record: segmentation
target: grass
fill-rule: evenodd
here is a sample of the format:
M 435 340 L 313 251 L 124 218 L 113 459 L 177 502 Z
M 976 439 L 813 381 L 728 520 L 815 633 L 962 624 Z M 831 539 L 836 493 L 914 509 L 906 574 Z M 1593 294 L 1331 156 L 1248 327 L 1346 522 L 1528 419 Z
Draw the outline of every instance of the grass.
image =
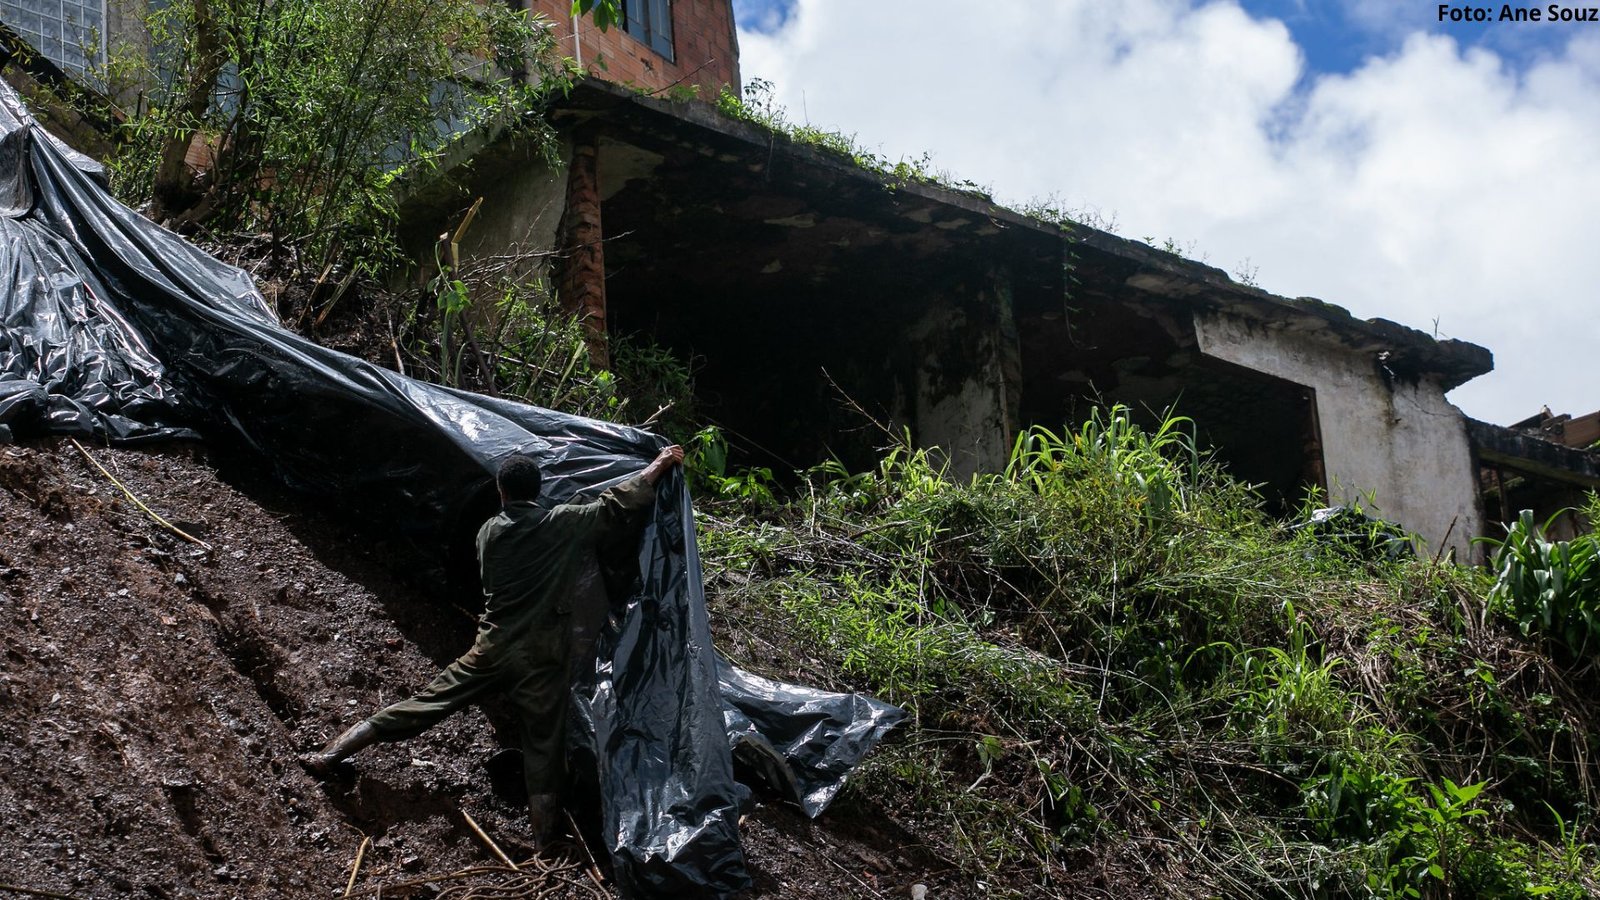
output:
M 958 482 L 910 446 L 893 447 L 871 473 L 820 467 L 790 500 L 726 492 L 701 506 L 702 554 L 724 644 L 743 666 L 880 693 L 913 713 L 903 737 L 872 758 L 854 788 L 857 798 L 896 810 L 938 851 L 1003 893 L 1046 895 L 1069 889 L 1091 859 L 1123 866 L 1163 890 L 1231 896 L 1474 897 L 1586 896 L 1596 889 L 1593 671 L 1549 655 L 1491 600 L 1487 574 L 1411 558 L 1388 560 L 1269 519 L 1252 491 L 1223 475 L 1197 451 L 1181 418 L 1146 432 L 1116 407 L 1065 433 L 1033 429 L 1019 438 L 1006 472 Z
M 988 200 L 992 199 L 988 188 L 935 167 L 930 154 L 925 152 L 919 157 L 904 157 L 892 160 L 864 146 L 855 135 L 822 129 L 806 124 L 796 124 L 789 119 L 787 109 L 776 102 L 774 85 L 770 81 L 753 77 L 746 80 L 741 93 L 724 87 L 716 101 L 717 109 L 725 116 L 754 124 L 770 133 L 774 142 L 778 139 L 837 157 L 880 178 L 886 187 L 895 188 L 908 184 L 933 184 Z

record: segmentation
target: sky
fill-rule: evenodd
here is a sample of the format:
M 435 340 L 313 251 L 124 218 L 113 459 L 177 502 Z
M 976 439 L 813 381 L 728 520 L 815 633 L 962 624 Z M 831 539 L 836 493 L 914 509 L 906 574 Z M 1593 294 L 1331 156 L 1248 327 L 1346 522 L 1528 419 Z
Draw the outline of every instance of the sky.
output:
M 1044 200 L 1125 237 L 1175 244 L 1182 252 L 1280 295 L 1320 297 L 1365 318 L 1384 317 L 1438 336 L 1480 343 L 1495 352 L 1495 370 L 1449 393 L 1468 415 L 1506 425 L 1541 409 L 1582 415 L 1600 406 L 1600 149 L 1600 22 L 1551 20 L 1551 4 L 1484 5 L 1489 21 L 1450 21 L 1437 4 L 1395 0 L 1043 0 L 988 4 L 961 0 L 734 0 L 743 79 L 765 78 L 792 121 L 848 134 L 891 161 L 930 155 L 936 168 L 983 186 L 1008 206 Z M 1499 19 L 1538 10 L 1540 21 Z

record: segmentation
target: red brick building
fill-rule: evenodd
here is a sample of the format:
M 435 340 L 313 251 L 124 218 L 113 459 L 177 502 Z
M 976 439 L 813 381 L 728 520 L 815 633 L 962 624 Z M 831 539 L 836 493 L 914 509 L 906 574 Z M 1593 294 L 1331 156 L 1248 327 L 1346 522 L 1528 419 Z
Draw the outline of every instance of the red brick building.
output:
M 623 22 L 602 32 L 589 17 L 572 17 L 570 0 L 527 0 L 531 11 L 549 18 L 562 54 L 577 61 L 586 73 L 609 81 L 663 93 L 679 85 L 697 89 L 701 99 L 714 100 L 723 85 L 739 89 L 738 47 L 731 0 L 623 0 Z

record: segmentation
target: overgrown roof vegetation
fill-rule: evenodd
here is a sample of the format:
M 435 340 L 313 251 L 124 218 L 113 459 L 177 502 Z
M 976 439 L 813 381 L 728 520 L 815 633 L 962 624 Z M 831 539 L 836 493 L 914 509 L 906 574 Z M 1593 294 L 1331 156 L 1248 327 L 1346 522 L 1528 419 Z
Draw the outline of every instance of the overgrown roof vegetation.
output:
M 787 108 L 777 102 L 774 83 L 758 77 L 746 79 L 741 93 L 725 86 L 716 99 L 717 108 L 723 115 L 753 124 L 769 132 L 775 140 L 779 138 L 798 146 L 809 147 L 834 156 L 882 179 L 887 186 L 896 187 L 907 184 L 931 184 L 993 201 L 989 188 L 934 166 L 931 153 L 925 152 L 917 158 L 902 157 L 894 161 L 864 146 L 856 135 L 816 127 L 808 123 L 795 123 L 790 119 Z
M 876 177 L 892 190 L 910 184 L 924 184 L 944 188 L 1002 206 L 1029 219 L 1070 235 L 1079 226 L 1115 234 L 1119 230 L 1116 215 L 1079 205 L 1075 206 L 1053 194 L 1006 205 L 995 200 L 992 187 L 956 175 L 935 165 L 931 151 L 924 151 L 920 156 L 891 159 L 865 146 L 858 136 L 792 121 L 788 109 L 776 101 L 774 83 L 760 77 L 747 78 L 741 93 L 725 86 L 716 99 L 717 109 L 725 116 L 753 124 L 769 132 L 773 141 L 781 139 L 796 146 L 807 147 L 834 156 Z M 1159 241 L 1148 234 L 1137 239 L 1147 246 L 1182 258 L 1206 264 L 1207 258 L 1193 240 L 1181 241 L 1171 236 Z M 1231 273 L 1233 280 L 1246 287 L 1259 288 L 1259 267 L 1246 257 Z M 667 91 L 670 100 L 697 99 L 697 87 L 683 86 Z
M 1581 599 L 1511 598 L 1482 571 L 1427 557 L 1373 555 L 1372 534 L 1295 530 L 1266 516 L 1256 495 L 1197 454 L 1180 419 L 1148 434 L 1117 407 L 1064 435 L 1036 429 L 1021 436 L 1006 472 L 955 482 L 922 451 L 897 445 L 871 473 L 813 470 L 808 488 L 789 500 L 701 502 L 701 541 L 709 593 L 734 659 L 742 665 L 826 674 L 835 686 L 876 691 L 914 712 L 903 739 L 877 754 L 853 790 L 899 812 L 942 852 L 1004 894 L 1051 895 L 1085 885 L 1090 869 L 1170 895 L 1396 897 L 1584 897 L 1600 888 L 1595 845 L 1597 696 L 1592 644 L 1572 643 L 1567 618 L 1528 616 L 1526 604 L 1566 603 L 1591 630 L 1600 595 L 1591 584 Z M 1559 580 L 1558 551 L 1536 558 L 1537 534 L 1520 533 L 1507 544 L 1530 584 Z M 758 496 L 748 474 L 730 483 L 710 471 L 709 493 Z

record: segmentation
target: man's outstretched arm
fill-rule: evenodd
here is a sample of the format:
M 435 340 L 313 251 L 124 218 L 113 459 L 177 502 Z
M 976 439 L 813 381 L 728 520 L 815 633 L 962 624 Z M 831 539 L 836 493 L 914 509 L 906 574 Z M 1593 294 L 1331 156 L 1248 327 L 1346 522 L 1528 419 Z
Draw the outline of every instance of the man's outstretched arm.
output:
M 674 445 L 665 449 L 640 473 L 606 490 L 594 501 L 581 507 L 586 518 L 604 533 L 621 526 L 632 518 L 631 514 L 648 508 L 655 499 L 655 485 L 674 466 L 681 464 L 684 454 L 682 447 Z
M 674 466 L 681 464 L 684 458 L 684 449 L 678 445 L 671 445 L 661 451 L 655 459 L 641 473 L 641 477 L 649 484 L 654 486 L 661 477 Z

